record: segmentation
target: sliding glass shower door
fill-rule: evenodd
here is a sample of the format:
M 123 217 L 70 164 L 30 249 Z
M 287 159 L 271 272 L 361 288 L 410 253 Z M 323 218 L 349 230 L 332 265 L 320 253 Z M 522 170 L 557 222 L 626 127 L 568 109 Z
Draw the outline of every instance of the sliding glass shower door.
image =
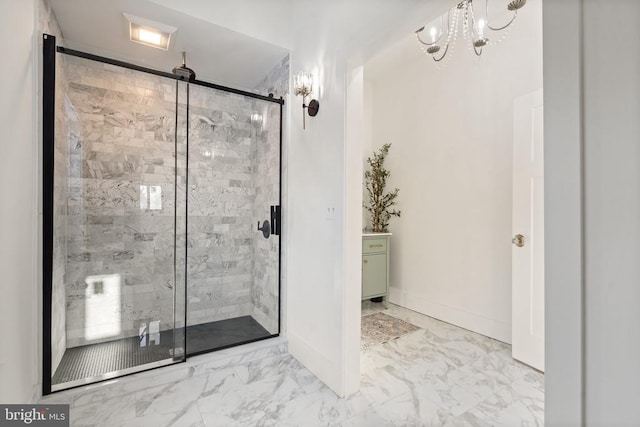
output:
M 184 360 L 184 332 L 185 305 L 176 302 L 184 299 L 184 271 L 176 249 L 181 243 L 178 231 L 185 228 L 176 215 L 176 205 L 185 197 L 179 186 L 177 156 L 186 142 L 176 131 L 176 119 L 181 112 L 176 103 L 176 81 L 167 78 L 59 53 L 56 58 L 54 150 L 52 178 L 53 196 L 52 228 L 53 234 L 51 292 L 51 390 L 56 390 Z
M 280 176 L 280 125 L 281 105 L 273 100 L 263 100 L 206 86 L 181 83 L 188 92 L 189 105 L 188 122 L 187 230 L 187 353 L 191 355 L 271 337 L 279 333 Z
M 280 325 L 280 162 L 283 101 L 199 81 L 188 83 L 172 75 L 57 47 L 54 37 L 44 35 L 43 187 L 43 324 L 43 393 L 51 392 L 182 361 L 188 356 L 279 335 Z

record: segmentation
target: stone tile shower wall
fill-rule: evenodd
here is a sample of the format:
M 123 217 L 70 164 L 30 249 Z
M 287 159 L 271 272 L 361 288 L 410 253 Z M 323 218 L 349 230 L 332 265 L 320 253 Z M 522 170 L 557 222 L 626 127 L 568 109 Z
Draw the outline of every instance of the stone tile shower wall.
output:
M 174 197 L 177 197 L 178 251 L 176 262 L 179 270 L 184 261 L 184 224 L 188 222 L 187 296 L 189 325 L 251 315 L 272 333 L 277 332 L 278 312 L 278 249 L 274 239 L 264 240 L 256 229 L 257 218 L 269 219 L 269 205 L 277 204 L 279 185 L 279 105 L 197 86 L 190 85 L 189 158 L 188 189 L 186 185 L 186 147 L 185 84 L 181 82 L 178 133 L 178 171 L 177 194 L 174 190 L 176 85 L 172 80 L 73 57 L 65 57 L 65 69 L 68 103 L 64 115 L 67 132 L 57 137 L 56 170 L 65 172 L 57 181 L 63 190 L 55 222 L 66 236 L 57 252 L 65 265 L 56 267 L 55 272 L 64 271 L 66 307 L 66 345 L 71 347 L 138 335 L 140 326 L 159 319 L 161 330 L 174 328 Z M 178 271 L 177 285 L 178 305 L 182 305 L 184 272 Z M 176 326 L 183 326 L 179 315 Z M 156 187 L 161 190 L 156 202 Z
M 250 315 L 252 311 L 251 292 L 253 268 L 253 247 L 257 232 L 253 227 L 252 214 L 256 195 L 252 178 L 254 171 L 252 156 L 256 145 L 255 132 L 250 121 L 253 110 L 251 100 L 242 96 L 204 87 L 191 85 L 189 108 L 189 167 L 188 200 L 187 324 L 191 325 Z
M 163 78 L 73 57 L 65 57 L 69 105 L 65 115 L 70 127 L 77 130 L 58 140 L 67 151 L 65 217 L 55 219 L 66 222 L 66 331 L 68 347 L 138 335 L 140 325 L 159 319 L 161 329 L 171 329 L 173 325 L 174 150 L 175 102 L 175 82 Z M 161 190 L 156 199 L 149 194 L 152 188 Z
M 290 69 L 290 59 L 289 55 L 286 55 L 279 64 L 274 67 L 254 89 L 254 92 L 260 94 L 273 94 L 275 98 L 286 98 L 289 93 Z
M 260 112 L 261 122 L 258 128 L 254 164 L 255 171 L 253 180 L 256 196 L 255 201 L 254 224 L 270 217 L 269 206 L 278 204 L 280 193 L 280 134 L 279 130 L 280 120 L 280 105 L 274 104 L 265 108 Z M 278 333 L 279 283 L 279 263 L 280 251 L 278 240 L 273 237 L 269 239 L 257 238 L 253 254 L 254 266 L 251 292 L 252 316 L 271 333 Z M 253 89 L 257 92 L 264 94 L 272 93 L 276 98 L 287 98 L 289 86 L 289 57 L 288 55 Z

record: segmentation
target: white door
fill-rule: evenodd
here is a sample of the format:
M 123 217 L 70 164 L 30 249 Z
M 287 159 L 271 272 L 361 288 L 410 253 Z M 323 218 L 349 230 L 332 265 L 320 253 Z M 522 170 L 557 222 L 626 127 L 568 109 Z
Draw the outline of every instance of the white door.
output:
M 512 271 L 512 357 L 539 370 L 544 371 L 544 179 L 543 156 L 543 95 L 541 90 L 516 99 L 514 103 L 513 222 Z

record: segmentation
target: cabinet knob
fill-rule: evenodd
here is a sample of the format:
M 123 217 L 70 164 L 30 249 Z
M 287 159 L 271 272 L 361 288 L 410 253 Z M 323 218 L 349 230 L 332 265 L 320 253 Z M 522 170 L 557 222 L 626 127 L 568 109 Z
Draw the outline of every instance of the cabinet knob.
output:
M 366 260 L 365 258 L 363 261 L 363 264 L 367 264 L 368 262 L 367 258 Z

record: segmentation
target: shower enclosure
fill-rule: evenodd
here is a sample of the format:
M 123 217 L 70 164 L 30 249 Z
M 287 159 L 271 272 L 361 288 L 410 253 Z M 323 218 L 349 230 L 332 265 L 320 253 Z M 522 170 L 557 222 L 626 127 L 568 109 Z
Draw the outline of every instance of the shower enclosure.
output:
M 280 209 L 282 100 L 199 81 L 186 82 L 178 76 L 56 46 L 55 36 L 44 35 L 43 130 L 43 249 L 44 323 L 43 392 L 50 392 L 183 361 L 189 356 L 276 336 L 280 330 Z

